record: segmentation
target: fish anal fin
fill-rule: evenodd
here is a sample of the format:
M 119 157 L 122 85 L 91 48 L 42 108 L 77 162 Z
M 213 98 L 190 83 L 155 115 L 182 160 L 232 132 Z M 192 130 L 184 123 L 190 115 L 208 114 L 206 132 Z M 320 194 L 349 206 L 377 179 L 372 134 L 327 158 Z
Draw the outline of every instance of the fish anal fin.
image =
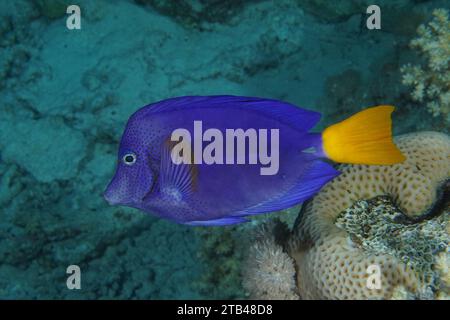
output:
M 200 221 L 202 220 L 197 221 L 193 221 L 187 222 L 185 224 L 193 226 L 220 226 L 231 225 L 241 223 L 248 222 L 249 220 L 243 217 L 226 217 L 222 218 L 209 220 Z
M 308 199 L 318 192 L 327 182 L 339 175 L 339 172 L 330 165 L 320 160 L 315 160 L 300 178 L 298 182 L 288 191 L 281 195 L 236 213 L 232 216 L 241 216 L 254 215 L 277 211 L 285 209 L 301 203 L 302 202 Z

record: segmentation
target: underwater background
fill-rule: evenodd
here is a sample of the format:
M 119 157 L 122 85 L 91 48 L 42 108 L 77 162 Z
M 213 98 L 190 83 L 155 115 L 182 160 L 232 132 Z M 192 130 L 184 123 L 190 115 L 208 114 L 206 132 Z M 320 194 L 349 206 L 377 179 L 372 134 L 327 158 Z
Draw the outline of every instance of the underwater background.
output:
M 119 140 L 129 115 L 144 105 L 174 96 L 226 94 L 280 99 L 323 114 L 318 131 L 366 107 L 389 103 L 397 107 L 393 117 L 394 135 L 427 130 L 449 133 L 450 86 L 449 71 L 450 47 L 449 2 L 418 0 L 375 1 L 381 9 L 381 29 L 368 30 L 366 9 L 373 1 L 344 0 L 340 1 L 307 0 L 247 1 L 186 0 L 176 1 L 146 0 L 69 0 L 0 1 L 0 299 L 233 299 L 250 297 L 243 284 L 251 231 L 269 219 L 278 218 L 291 228 L 299 212 L 299 206 L 284 211 L 255 218 L 250 223 L 229 227 L 189 227 L 156 218 L 134 209 L 108 206 L 102 194 L 114 171 Z M 81 9 L 81 30 L 69 30 L 66 26 L 66 7 L 76 3 Z M 68 265 L 78 265 L 81 270 L 81 290 L 69 290 L 66 285 Z M 427 31 L 417 29 L 434 21 Z

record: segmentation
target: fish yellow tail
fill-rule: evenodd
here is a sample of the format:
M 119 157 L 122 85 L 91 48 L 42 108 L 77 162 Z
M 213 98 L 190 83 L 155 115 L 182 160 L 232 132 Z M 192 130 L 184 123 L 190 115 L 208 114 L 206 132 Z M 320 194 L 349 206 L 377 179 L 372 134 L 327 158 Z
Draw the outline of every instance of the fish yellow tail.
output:
M 395 145 L 392 139 L 392 126 L 391 114 L 394 110 L 394 106 L 377 106 L 359 112 L 345 120 L 329 127 L 322 133 L 323 149 L 328 158 L 336 162 L 356 164 L 379 165 L 388 165 L 403 162 L 406 158 Z

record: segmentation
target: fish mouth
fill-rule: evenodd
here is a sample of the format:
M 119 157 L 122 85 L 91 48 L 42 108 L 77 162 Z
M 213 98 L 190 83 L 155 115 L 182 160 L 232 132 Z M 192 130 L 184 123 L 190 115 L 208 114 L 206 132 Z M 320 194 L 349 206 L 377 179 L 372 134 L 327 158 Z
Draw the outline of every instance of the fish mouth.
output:
M 116 178 L 113 178 L 106 188 L 103 194 L 104 199 L 108 202 L 108 204 L 113 206 L 122 205 L 127 205 L 130 201 L 131 200 L 126 197 L 128 197 L 128 193 L 124 189 L 123 185 L 117 183 L 117 182 Z
M 119 192 L 115 192 L 113 188 L 109 188 L 109 187 L 103 192 L 103 196 L 107 203 L 112 206 L 123 205 L 127 206 L 127 205 L 143 203 L 144 202 L 150 197 L 154 190 L 156 185 L 156 179 L 152 184 L 148 191 L 141 197 L 133 197 L 132 199 L 128 199 L 126 200 L 121 197 Z
M 103 194 L 104 199 L 108 202 L 108 204 L 113 206 L 118 205 L 122 202 L 120 200 L 113 192 L 112 193 L 108 187 Z
M 109 205 L 114 206 L 130 206 L 132 207 L 140 203 L 140 199 L 133 199 L 125 200 L 119 197 L 114 193 L 112 192 L 108 192 L 108 190 L 106 190 L 103 194 L 104 199 L 108 202 Z

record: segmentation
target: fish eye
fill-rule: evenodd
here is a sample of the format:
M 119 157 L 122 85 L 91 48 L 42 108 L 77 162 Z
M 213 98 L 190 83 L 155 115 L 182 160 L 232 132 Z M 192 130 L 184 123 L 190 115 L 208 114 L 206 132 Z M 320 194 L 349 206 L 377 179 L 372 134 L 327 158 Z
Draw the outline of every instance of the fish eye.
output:
M 124 155 L 122 159 L 124 164 L 129 165 L 133 165 L 136 161 L 137 158 L 135 154 L 133 153 L 128 153 Z

